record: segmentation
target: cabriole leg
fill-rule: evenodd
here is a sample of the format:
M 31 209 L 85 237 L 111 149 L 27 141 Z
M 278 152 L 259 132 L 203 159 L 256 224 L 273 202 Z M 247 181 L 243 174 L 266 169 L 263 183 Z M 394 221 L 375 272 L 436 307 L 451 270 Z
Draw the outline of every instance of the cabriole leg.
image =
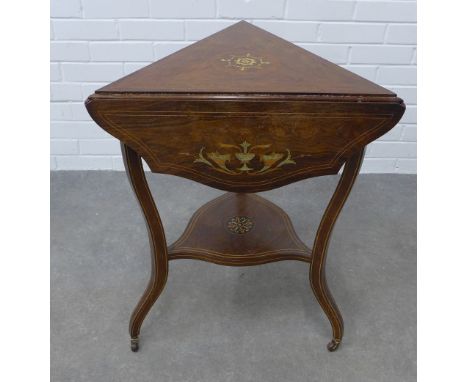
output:
M 146 180 L 142 164 L 141 157 L 133 150 L 121 142 L 122 155 L 128 177 L 144 215 L 148 232 L 151 250 L 151 277 L 144 293 L 133 312 L 130 320 L 129 329 L 131 340 L 131 350 L 135 352 L 139 350 L 139 337 L 140 329 L 144 319 L 163 290 L 167 280 L 168 272 L 168 261 L 167 246 L 164 232 L 161 220 Z
M 340 312 L 327 285 L 325 270 L 325 264 L 328 246 L 332 230 L 342 208 L 352 188 L 361 166 L 364 155 L 364 148 L 350 158 L 346 163 L 342 175 L 335 191 L 325 211 L 316 234 L 314 245 L 312 252 L 312 259 L 309 276 L 311 287 L 318 301 L 329 320 L 332 327 L 333 337 L 331 341 L 327 346 L 329 351 L 335 351 L 339 346 L 341 342 L 343 334 L 343 320 Z

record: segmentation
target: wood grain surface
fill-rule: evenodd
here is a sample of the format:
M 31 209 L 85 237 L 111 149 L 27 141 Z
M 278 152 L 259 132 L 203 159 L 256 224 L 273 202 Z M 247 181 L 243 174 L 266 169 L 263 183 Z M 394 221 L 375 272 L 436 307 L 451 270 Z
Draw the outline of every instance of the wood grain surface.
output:
M 241 21 L 211 36 L 193 44 L 99 90 L 98 93 L 184 93 L 262 93 L 271 94 L 275 93 L 314 94 L 394 96 L 394 93 L 272 34 L 244 21 Z
M 248 23 L 241 22 L 103 88 L 88 98 L 86 104 L 88 112 L 98 125 L 121 142 L 126 170 L 146 220 L 151 248 L 152 270 L 148 285 L 133 313 L 130 322 L 131 349 L 138 351 L 140 329 L 144 319 L 163 290 L 168 276 L 168 261 L 178 259 L 194 259 L 235 266 L 254 265 L 289 259 L 310 263 L 310 285 L 332 326 L 332 339 L 328 346 L 329 352 L 337 349 L 343 338 L 343 319 L 328 287 L 325 274 L 325 260 L 333 227 L 358 175 L 366 146 L 386 133 L 397 124 L 405 110 L 404 102 L 393 93 Z M 209 186 L 231 192 L 199 208 L 181 238 L 168 248 L 157 209 L 146 181 L 142 160 L 146 161 L 151 171 L 184 177 Z M 286 213 L 263 198 L 249 193 L 273 189 L 305 178 L 338 173 L 344 164 L 344 169 L 339 183 L 323 215 L 312 249 L 307 248 L 298 238 Z

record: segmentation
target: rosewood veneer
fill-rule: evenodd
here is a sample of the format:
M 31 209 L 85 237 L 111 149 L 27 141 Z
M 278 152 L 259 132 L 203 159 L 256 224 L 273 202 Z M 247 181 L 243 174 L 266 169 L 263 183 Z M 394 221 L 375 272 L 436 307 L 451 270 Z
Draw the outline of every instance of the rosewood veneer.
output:
M 335 351 L 343 339 L 343 320 L 327 285 L 325 274 L 325 259 L 332 229 L 358 175 L 366 145 L 388 132 L 401 118 L 405 109 L 404 102 L 392 92 L 246 22 L 240 22 L 98 90 L 86 100 L 86 107 L 97 124 L 120 141 L 127 173 L 146 220 L 151 247 L 152 273 L 148 284 L 130 319 L 131 349 L 138 351 L 140 328 L 146 315 L 163 290 L 168 276 L 169 261 L 177 259 L 197 259 L 230 266 L 249 266 L 284 260 L 296 260 L 309 264 L 311 288 L 331 324 L 332 337 L 327 350 Z M 173 245 L 167 246 L 163 226 L 143 172 L 142 159 L 146 161 L 152 172 L 176 175 L 228 192 L 203 206 L 195 213 L 181 237 Z M 272 203 L 253 193 L 269 190 L 307 178 L 338 173 L 343 166 L 341 179 L 324 213 L 315 238 L 313 248 L 309 248 L 298 238 L 286 213 Z

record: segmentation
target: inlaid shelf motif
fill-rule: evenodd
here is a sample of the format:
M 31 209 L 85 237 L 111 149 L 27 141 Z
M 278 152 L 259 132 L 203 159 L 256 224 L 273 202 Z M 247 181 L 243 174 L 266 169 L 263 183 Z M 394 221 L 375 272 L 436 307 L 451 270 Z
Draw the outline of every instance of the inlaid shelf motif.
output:
M 271 63 L 267 61 L 260 57 L 255 57 L 248 53 L 243 56 L 231 55 L 230 58 L 226 59 L 225 58 L 221 59 L 222 62 L 226 62 L 228 66 L 234 67 L 242 71 L 253 68 L 256 69 L 262 69 L 262 65 L 267 65 Z
M 244 234 L 250 231 L 253 227 L 253 221 L 250 217 L 244 216 L 234 216 L 228 220 L 227 225 L 228 230 L 234 233 L 239 234 Z
M 274 171 L 287 164 L 297 164 L 291 157 L 289 148 L 283 153 L 272 152 L 266 153 L 257 152 L 269 149 L 271 144 L 256 145 L 252 146 L 247 140 L 238 145 L 220 143 L 219 147 L 225 149 L 237 150 L 235 152 L 219 153 L 218 151 L 210 152 L 205 152 L 205 147 L 201 148 L 197 158 L 194 161 L 194 163 L 203 163 L 213 168 L 218 171 L 228 174 L 236 175 L 243 174 L 262 174 Z M 259 161 L 262 167 L 257 170 L 252 166 L 255 161 Z

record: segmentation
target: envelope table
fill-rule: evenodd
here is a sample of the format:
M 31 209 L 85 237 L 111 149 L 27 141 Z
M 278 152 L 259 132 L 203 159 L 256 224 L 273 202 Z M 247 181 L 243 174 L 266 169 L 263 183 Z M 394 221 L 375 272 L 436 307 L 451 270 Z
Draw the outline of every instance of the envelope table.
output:
M 327 285 L 325 270 L 326 253 L 333 227 L 358 175 L 366 146 L 393 128 L 404 113 L 405 105 L 394 93 L 247 22 L 239 22 L 100 89 L 87 99 L 86 107 L 94 121 L 102 128 L 120 141 L 127 174 L 145 218 L 150 242 L 152 271 L 149 282 L 130 319 L 131 350 L 138 351 L 140 329 L 145 317 L 165 287 L 170 261 L 180 259 L 193 259 L 231 266 L 250 266 L 285 260 L 301 261 L 310 268 L 310 287 L 331 324 L 332 335 L 327 347 L 330 352 L 337 349 L 343 338 L 343 319 Z M 193 216 L 181 237 L 168 247 L 160 217 L 146 180 L 142 158 L 154 173 L 172 174 L 228 192 L 201 207 Z M 254 193 L 273 189 L 308 178 L 339 173 L 341 168 L 341 178 L 323 214 L 312 248 L 308 248 L 298 237 L 287 214 L 271 202 Z M 302 200 L 305 209 L 309 200 Z

